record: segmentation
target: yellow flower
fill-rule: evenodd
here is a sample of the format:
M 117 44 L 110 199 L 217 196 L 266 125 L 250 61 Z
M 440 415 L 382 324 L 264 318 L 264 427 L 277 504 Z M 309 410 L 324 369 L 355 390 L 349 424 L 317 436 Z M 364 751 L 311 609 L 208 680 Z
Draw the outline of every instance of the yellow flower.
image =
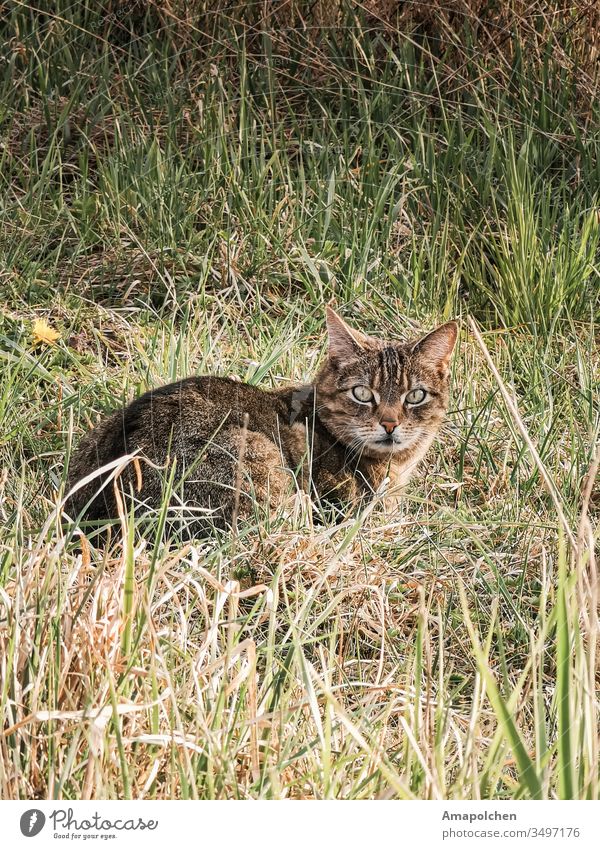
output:
M 33 322 L 32 333 L 35 345 L 36 344 L 54 345 L 60 337 L 60 333 L 54 329 L 43 319 L 38 319 Z

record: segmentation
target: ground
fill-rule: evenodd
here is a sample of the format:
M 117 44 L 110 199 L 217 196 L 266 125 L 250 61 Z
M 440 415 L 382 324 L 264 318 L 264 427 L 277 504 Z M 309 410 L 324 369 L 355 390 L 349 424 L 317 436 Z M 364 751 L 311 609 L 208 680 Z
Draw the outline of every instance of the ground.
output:
M 58 2 L 47 17 L 10 1 L 3 26 L 0 230 L 0 693 L 0 797 L 5 798 L 598 798 L 597 587 L 598 492 L 593 479 L 600 426 L 598 102 L 584 73 L 570 73 L 568 28 L 560 31 L 562 55 L 517 42 L 499 58 L 473 48 L 465 65 L 421 37 L 405 37 L 354 16 L 330 38 L 232 27 L 224 19 L 209 39 L 200 26 L 143 15 L 130 31 L 126 12 Z M 221 373 L 269 387 L 310 378 L 324 350 L 324 305 L 331 300 L 351 324 L 398 339 L 456 316 L 461 324 L 448 422 L 396 514 L 375 507 L 338 525 L 312 525 L 310 506 L 300 496 L 280 517 L 184 546 L 161 542 L 160 528 L 143 531 L 126 522 L 112 547 L 97 546 L 57 519 L 69 454 L 80 435 L 103 414 L 151 387 L 193 374 Z

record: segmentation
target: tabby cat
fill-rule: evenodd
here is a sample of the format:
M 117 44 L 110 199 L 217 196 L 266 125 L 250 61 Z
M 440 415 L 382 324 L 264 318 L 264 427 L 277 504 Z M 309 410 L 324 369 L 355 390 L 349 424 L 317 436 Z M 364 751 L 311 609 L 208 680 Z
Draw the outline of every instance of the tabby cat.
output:
M 134 497 L 138 514 L 160 508 L 173 462 L 168 512 L 182 520 L 187 535 L 201 535 L 212 525 L 224 528 L 262 508 L 273 511 L 292 492 L 292 480 L 314 500 L 346 507 L 371 496 L 388 476 L 391 490 L 403 487 L 435 438 L 448 408 L 449 362 L 458 335 L 456 322 L 446 323 L 424 337 L 412 342 L 389 342 L 367 336 L 349 327 L 331 308 L 326 309 L 329 346 L 327 358 L 312 383 L 268 391 L 223 377 L 192 377 L 150 391 L 103 420 L 83 438 L 70 464 L 69 489 L 95 470 L 136 451 L 136 459 L 96 476 L 72 494 L 66 506 L 71 516 L 94 520 L 116 518 L 122 498 Z

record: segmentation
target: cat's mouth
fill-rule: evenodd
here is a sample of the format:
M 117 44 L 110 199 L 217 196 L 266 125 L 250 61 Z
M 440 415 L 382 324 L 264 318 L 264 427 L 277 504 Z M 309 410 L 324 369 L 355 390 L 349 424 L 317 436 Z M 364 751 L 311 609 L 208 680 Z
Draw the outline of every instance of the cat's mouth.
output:
M 366 456 L 378 457 L 384 457 L 393 454 L 405 451 L 414 445 L 414 438 L 412 434 L 400 433 L 388 434 L 372 433 L 370 434 L 361 434 L 357 440 L 355 437 L 354 446 L 358 446 L 361 453 Z
M 386 455 L 401 452 L 405 452 L 414 448 L 418 442 L 421 435 L 419 431 L 410 434 L 402 433 L 398 433 L 383 435 L 379 435 L 367 441 L 365 449 L 375 454 Z
M 387 452 L 396 450 L 400 450 L 403 446 L 401 439 L 396 439 L 393 435 L 389 435 L 376 439 L 370 440 L 368 443 L 369 447 L 377 451 L 385 451 Z

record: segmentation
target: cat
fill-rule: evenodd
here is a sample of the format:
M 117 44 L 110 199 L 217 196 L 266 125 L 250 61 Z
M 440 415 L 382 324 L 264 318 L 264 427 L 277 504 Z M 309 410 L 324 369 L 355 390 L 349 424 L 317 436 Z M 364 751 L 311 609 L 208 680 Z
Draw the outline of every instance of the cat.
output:
M 328 354 L 311 384 L 267 390 L 221 377 L 192 377 L 151 390 L 108 417 L 84 436 L 73 456 L 68 477 L 69 490 L 93 471 L 136 451 L 137 459 L 124 463 L 119 475 L 109 470 L 83 485 L 67 499 L 66 508 L 71 517 L 98 521 L 117 517 L 123 497 L 134 497 L 137 513 L 160 509 L 170 471 L 176 461 L 168 511 L 182 519 L 187 536 L 201 535 L 213 527 L 225 529 L 253 514 L 257 506 L 274 512 L 292 491 L 293 481 L 314 500 L 344 509 L 372 497 L 387 476 L 392 492 L 404 486 L 432 443 L 445 416 L 449 398 L 449 363 L 459 330 L 452 320 L 413 342 L 382 341 L 350 328 L 332 308 L 327 307 Z

